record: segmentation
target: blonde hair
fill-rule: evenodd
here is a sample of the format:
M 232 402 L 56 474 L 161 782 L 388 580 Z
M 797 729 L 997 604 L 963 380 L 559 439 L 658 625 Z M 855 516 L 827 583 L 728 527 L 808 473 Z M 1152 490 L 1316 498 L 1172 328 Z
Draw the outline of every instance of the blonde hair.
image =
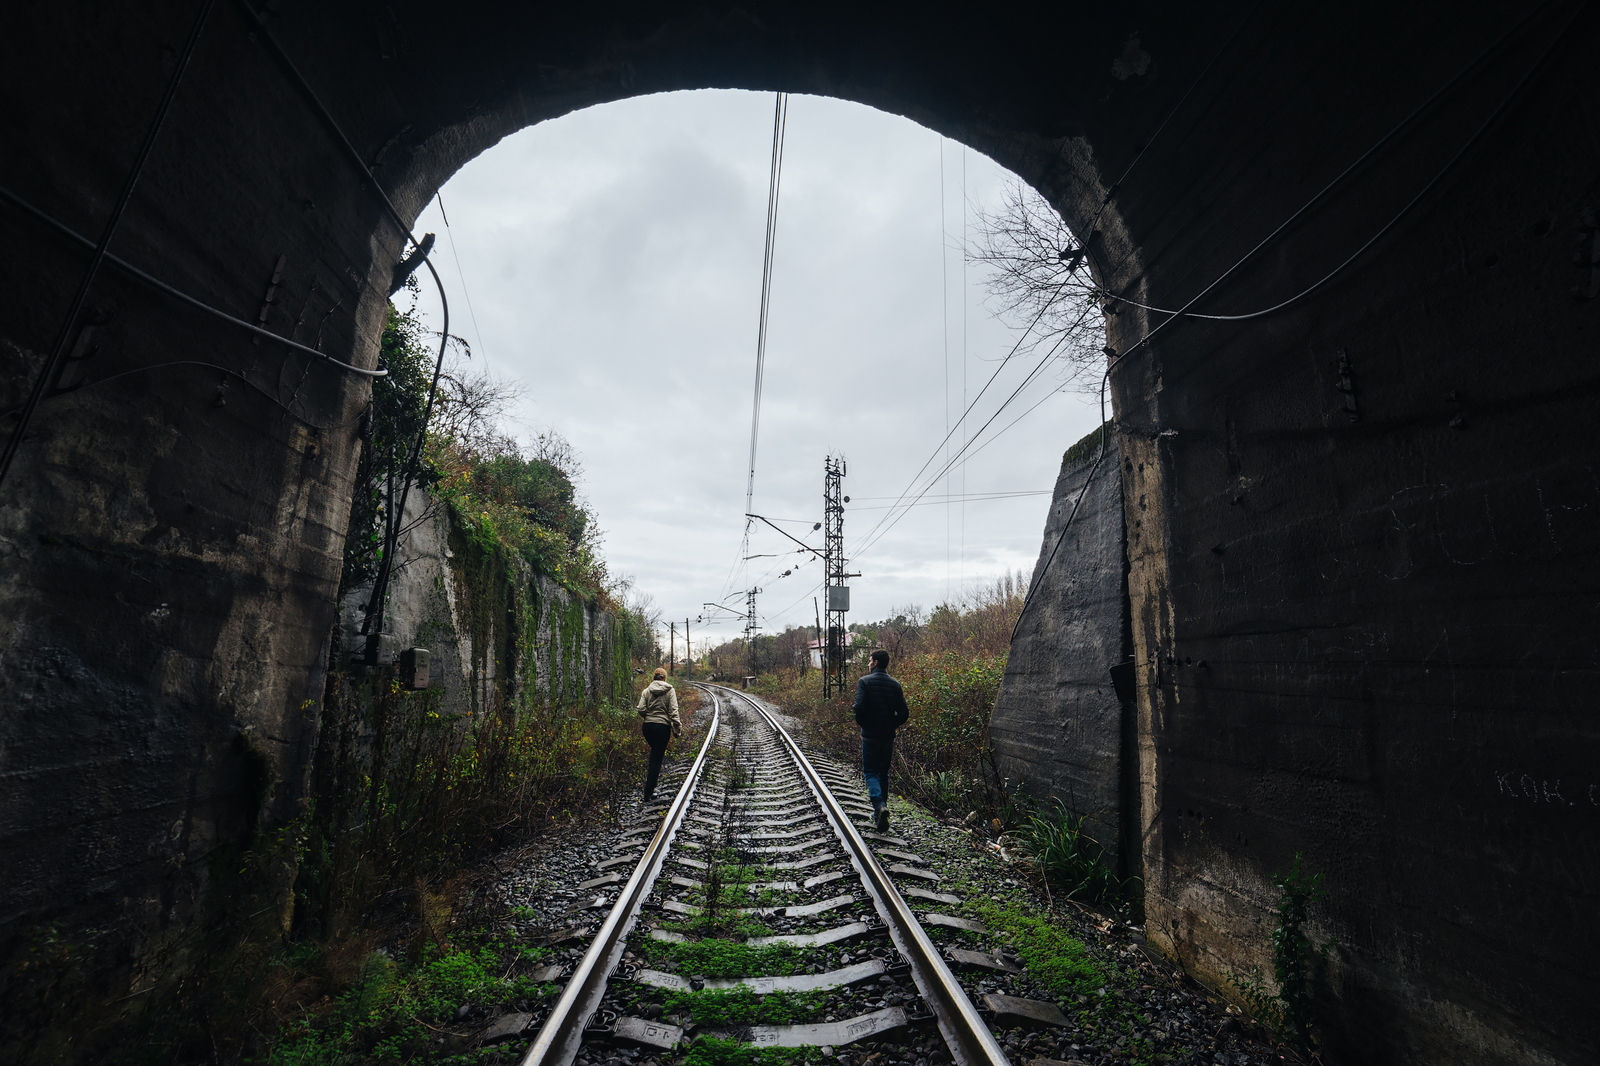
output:
M 667 676 L 666 669 L 658 667 L 655 670 L 653 675 L 654 679 L 665 679 Z

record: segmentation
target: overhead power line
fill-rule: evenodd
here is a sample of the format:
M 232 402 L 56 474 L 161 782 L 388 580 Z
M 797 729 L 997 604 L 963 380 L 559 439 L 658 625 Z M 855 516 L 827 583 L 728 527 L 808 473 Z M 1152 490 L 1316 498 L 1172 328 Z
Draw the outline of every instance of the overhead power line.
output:
M 788 93 L 776 93 L 769 175 L 769 191 L 765 229 L 755 374 L 752 401 L 751 433 L 747 467 L 746 501 L 744 511 L 747 515 L 753 511 L 753 488 L 759 437 L 759 430 L 775 247 L 777 215 L 781 188 L 781 173 L 786 130 Z M 723 587 L 724 593 L 733 585 L 743 560 L 750 555 L 750 535 L 754 519 L 746 517 L 740 544 Z
M 482 338 L 482 332 L 475 315 L 475 311 L 470 296 L 470 291 L 466 283 L 457 248 L 453 238 L 453 232 L 442 199 L 442 191 L 435 194 L 444 224 L 461 285 L 478 344 L 478 354 L 483 358 L 482 366 L 487 372 L 487 360 L 486 351 Z
M 747 475 L 746 514 L 752 511 L 754 475 L 757 455 L 774 258 L 776 229 L 781 185 L 781 175 L 786 127 L 787 93 L 776 94 L 762 275 L 755 374 L 753 393 L 751 434 Z M 747 539 L 751 519 L 746 520 Z

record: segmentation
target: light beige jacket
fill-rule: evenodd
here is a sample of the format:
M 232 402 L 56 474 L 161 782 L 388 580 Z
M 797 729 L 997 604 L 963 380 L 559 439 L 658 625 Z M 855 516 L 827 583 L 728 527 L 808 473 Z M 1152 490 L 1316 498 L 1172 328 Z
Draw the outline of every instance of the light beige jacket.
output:
M 668 681 L 657 679 L 647 686 L 642 694 L 637 707 L 637 711 L 645 723 L 652 723 L 670 725 L 674 735 L 681 734 L 682 726 L 675 689 Z

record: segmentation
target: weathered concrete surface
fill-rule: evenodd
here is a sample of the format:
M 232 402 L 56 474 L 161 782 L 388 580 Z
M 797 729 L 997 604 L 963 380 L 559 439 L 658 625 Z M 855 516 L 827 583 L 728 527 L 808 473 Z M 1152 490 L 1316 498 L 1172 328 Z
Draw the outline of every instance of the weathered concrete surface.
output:
M 1319 282 L 1427 188 L 1426 196 L 1329 285 L 1265 318 L 1166 325 L 1114 374 L 1139 690 L 1141 811 L 1150 937 L 1213 981 L 1267 960 L 1273 874 L 1299 852 L 1330 881 L 1316 929 L 1342 943 L 1322 1008 L 1332 1056 L 1355 1062 L 1573 1062 L 1599 1059 L 1594 774 L 1598 499 L 1590 465 L 1597 420 L 1600 152 L 1587 102 L 1600 97 L 1595 9 L 1544 7 L 1422 116 L 1194 308 L 1229 315 L 1272 306 Z M 65 381 L 109 381 L 46 404 L 0 498 L 0 891 L 0 953 L 15 963 L 40 929 L 101 947 L 34 1046 L 67 1058 L 156 996 L 151 974 L 185 975 L 187 939 L 210 897 L 209 863 L 296 808 L 321 688 L 364 384 L 195 316 L 110 270 L 90 299 L 98 331 Z M 507 133 L 576 108 L 641 93 L 716 86 L 828 94 L 906 115 L 989 155 L 1043 191 L 1088 242 L 1100 284 L 1153 307 L 1183 307 L 1529 12 L 1513 3 L 1257 7 L 1166 3 L 906 9 L 884 5 L 310 5 L 274 4 L 267 22 L 404 212 L 413 215 L 451 173 Z M 371 366 L 400 235 L 237 4 L 219 4 L 113 250 L 217 306 L 253 319 L 280 254 L 288 265 L 269 328 Z M 83 234 L 96 235 L 162 91 L 192 10 L 72 1 L 19 8 L 0 35 L 0 73 L 11 108 L 0 182 Z M 17 403 L 86 261 L 59 233 L 1 206 L 0 411 Z M 1110 320 L 1110 346 L 1124 352 L 1168 317 L 1121 304 Z
M 493 595 L 463 561 L 475 553 L 443 504 L 432 499 L 426 491 L 414 489 L 408 497 L 382 628 L 382 659 L 388 663 L 402 648 L 421 647 L 430 651 L 430 687 L 440 690 L 442 713 L 472 715 L 507 703 L 541 705 L 581 703 L 614 696 L 626 688 L 629 647 L 618 648 L 616 616 L 564 589 L 558 581 L 514 557 L 502 561 L 523 594 L 509 603 L 472 604 L 474 596 Z M 366 644 L 360 630 L 372 588 L 370 584 L 349 588 L 342 599 L 339 621 L 341 648 L 360 649 Z
M 1012 642 L 1003 683 L 989 726 L 1001 772 L 1027 785 L 1034 799 L 1054 798 L 1085 818 L 1085 829 L 1114 855 L 1121 853 L 1125 814 L 1136 825 L 1138 812 L 1123 810 L 1137 796 L 1137 760 L 1131 748 L 1134 709 L 1118 698 L 1108 670 L 1133 652 L 1127 606 L 1120 466 L 1115 433 L 1108 428 L 1106 456 L 1090 481 L 1099 447 L 1099 432 L 1064 455 L 1031 584 L 1031 602 Z M 1062 541 L 1062 530 L 1087 483 L 1087 491 Z

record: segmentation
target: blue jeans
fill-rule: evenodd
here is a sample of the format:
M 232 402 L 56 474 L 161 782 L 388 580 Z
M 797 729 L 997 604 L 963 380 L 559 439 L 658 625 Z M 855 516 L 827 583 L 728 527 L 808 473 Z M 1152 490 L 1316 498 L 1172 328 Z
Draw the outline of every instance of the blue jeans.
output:
M 876 809 L 887 804 L 889 793 L 888 779 L 892 752 L 893 736 L 881 737 L 870 737 L 863 735 L 862 740 L 862 762 L 863 774 L 872 806 Z

